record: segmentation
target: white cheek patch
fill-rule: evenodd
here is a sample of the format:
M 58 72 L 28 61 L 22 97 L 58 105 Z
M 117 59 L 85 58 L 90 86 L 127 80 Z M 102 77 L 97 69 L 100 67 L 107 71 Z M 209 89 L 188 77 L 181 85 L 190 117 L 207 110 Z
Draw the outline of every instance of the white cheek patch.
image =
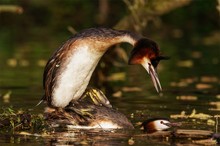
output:
M 142 60 L 141 64 L 147 71 L 149 75 L 150 72 L 149 68 L 150 60 L 148 58 L 144 57 Z
M 168 125 L 170 122 L 166 120 L 156 120 L 155 122 L 154 120 L 155 129 L 158 130 L 165 130 L 171 128 L 165 124 L 167 123 Z
M 75 50 L 73 51 L 71 56 L 64 64 L 66 63 L 67 65 L 64 69 L 62 74 L 58 78 L 57 85 L 54 89 L 54 91 L 52 95 L 52 105 L 58 107 L 64 107 L 68 105 L 70 101 L 74 100 L 78 100 L 84 92 L 87 87 L 88 84 L 92 74 L 103 53 L 97 53 L 91 52 L 89 48 L 85 45 L 86 46 L 81 46 Z

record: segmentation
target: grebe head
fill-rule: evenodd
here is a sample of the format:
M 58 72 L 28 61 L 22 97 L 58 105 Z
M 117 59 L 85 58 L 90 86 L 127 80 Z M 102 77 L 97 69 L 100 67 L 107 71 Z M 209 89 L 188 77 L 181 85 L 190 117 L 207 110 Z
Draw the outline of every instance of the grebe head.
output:
M 149 39 L 145 38 L 139 40 L 135 43 L 134 48 L 131 53 L 129 60 L 129 64 L 141 64 L 147 71 L 150 75 L 157 92 L 160 92 L 162 89 L 158 76 L 156 72 L 156 68 L 160 60 L 164 59 L 168 59 L 169 58 L 160 55 L 160 51 L 158 46 L 157 43 Z
M 169 119 L 165 118 L 151 118 L 153 119 L 149 119 L 143 122 L 142 125 L 144 129 L 144 131 L 148 132 L 149 133 L 153 133 L 153 132 L 166 130 L 172 127 L 171 122 L 170 123 Z

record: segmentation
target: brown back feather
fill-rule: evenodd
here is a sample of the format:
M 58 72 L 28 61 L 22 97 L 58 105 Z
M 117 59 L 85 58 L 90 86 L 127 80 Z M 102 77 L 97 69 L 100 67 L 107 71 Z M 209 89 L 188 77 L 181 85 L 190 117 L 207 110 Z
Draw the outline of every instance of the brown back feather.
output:
M 70 47 L 74 41 L 75 40 L 70 39 L 56 51 L 54 53 L 48 61 L 45 67 L 44 73 L 43 76 L 43 87 L 45 91 L 45 93 L 43 97 L 43 100 L 47 101 L 47 104 L 50 105 L 51 105 L 51 98 L 54 87 L 55 87 L 57 78 L 59 74 L 59 72 L 66 54 L 65 52 L 69 50 L 72 47 Z

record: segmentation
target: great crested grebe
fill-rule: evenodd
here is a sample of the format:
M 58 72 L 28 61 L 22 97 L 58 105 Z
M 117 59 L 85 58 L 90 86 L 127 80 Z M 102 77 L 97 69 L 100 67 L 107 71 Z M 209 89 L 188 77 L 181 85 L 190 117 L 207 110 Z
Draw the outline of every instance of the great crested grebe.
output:
M 142 125 L 144 129 L 144 131 L 149 132 L 147 133 L 152 133 L 156 131 L 160 131 L 169 129 L 171 126 L 171 121 L 170 123 L 169 119 L 165 118 L 151 118 L 153 119 L 149 119 L 143 122 Z
M 158 131 L 163 131 L 168 129 L 172 127 L 177 127 L 181 126 L 181 123 L 179 123 L 169 122 L 171 121 L 167 118 L 151 118 L 143 122 L 141 126 L 143 127 L 145 132 L 150 133 L 152 133 Z
M 124 128 L 128 129 L 132 129 L 134 128 L 132 124 L 127 118 L 126 116 L 113 108 L 97 105 L 90 101 L 85 100 L 81 100 L 81 101 L 77 103 L 75 101 L 74 105 L 69 105 L 69 106 L 64 108 L 58 112 L 55 108 L 53 108 L 47 107 L 45 111 L 45 118 L 52 127 L 60 127 L 74 129 L 78 128 L 81 129 L 91 129 L 95 128 L 102 129 L 124 129 Z M 82 115 L 77 112 L 75 112 L 76 109 L 82 111 L 86 111 L 86 115 Z M 72 107 L 74 106 L 74 110 L 73 110 L 69 107 Z
M 162 90 L 158 76 L 155 70 L 158 64 L 161 59 L 165 59 L 165 57 L 161 56 L 158 45 L 153 41 L 149 39 L 128 31 L 121 30 L 117 30 L 106 28 L 91 28 L 82 31 L 74 35 L 68 40 L 57 50 L 56 50 L 47 63 L 45 68 L 43 80 L 43 86 L 45 90 L 45 93 L 42 100 L 46 100 L 48 105 L 55 108 L 64 108 L 72 102 L 77 102 L 82 96 L 85 91 L 90 80 L 91 76 L 99 61 L 104 54 L 109 48 L 111 46 L 119 43 L 126 42 L 134 46 L 129 59 L 129 64 L 141 64 L 147 71 L 150 75 L 157 92 Z M 104 100 L 96 100 L 102 103 L 99 104 L 109 105 L 107 99 L 107 104 L 102 102 Z

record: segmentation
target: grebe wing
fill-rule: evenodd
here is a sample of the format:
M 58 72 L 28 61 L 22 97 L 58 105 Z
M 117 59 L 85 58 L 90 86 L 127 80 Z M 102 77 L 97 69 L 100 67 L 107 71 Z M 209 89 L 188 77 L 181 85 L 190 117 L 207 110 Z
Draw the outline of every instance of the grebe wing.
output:
M 51 95 L 53 91 L 57 78 L 59 74 L 58 72 L 62 64 L 61 63 L 64 57 L 64 53 L 67 49 L 65 48 L 69 48 L 65 45 L 63 45 L 56 51 L 54 53 L 48 61 L 45 67 L 44 73 L 43 76 L 43 88 L 45 89 L 45 93 L 43 97 L 43 100 L 45 100 L 50 103 L 51 101 Z

